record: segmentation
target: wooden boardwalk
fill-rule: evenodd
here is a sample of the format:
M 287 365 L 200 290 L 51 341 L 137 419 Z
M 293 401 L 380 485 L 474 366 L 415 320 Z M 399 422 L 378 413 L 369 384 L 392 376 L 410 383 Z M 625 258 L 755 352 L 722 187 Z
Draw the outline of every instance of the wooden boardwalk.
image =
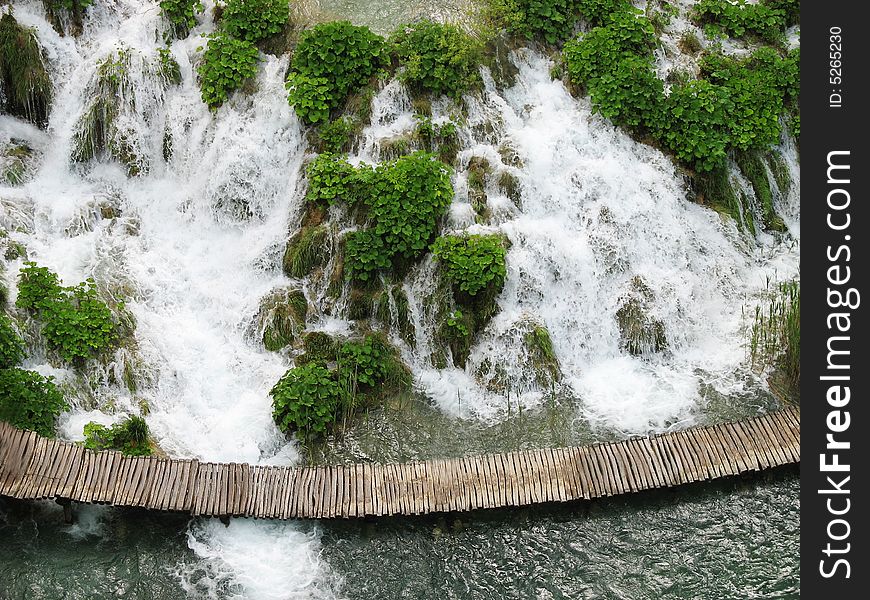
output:
M 800 410 L 786 409 L 746 420 L 621 441 L 580 447 L 534 450 L 397 464 L 352 464 L 297 468 L 124 456 L 114 451 L 93 452 L 75 444 L 42 438 L 0 422 L 0 495 L 23 499 L 56 499 L 190 513 L 199 516 L 241 516 L 276 519 L 414 515 L 598 498 L 713 479 L 800 462 Z

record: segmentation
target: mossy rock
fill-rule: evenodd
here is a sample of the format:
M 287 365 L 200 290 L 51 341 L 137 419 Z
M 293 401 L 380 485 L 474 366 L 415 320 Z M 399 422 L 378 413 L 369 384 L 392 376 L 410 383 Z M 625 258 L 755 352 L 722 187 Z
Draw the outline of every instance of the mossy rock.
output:
M 533 370 L 535 381 L 543 388 L 550 388 L 561 379 L 561 369 L 558 359 L 555 354 L 549 331 L 545 326 L 537 323 L 533 323 L 523 337 L 526 354 L 529 360 L 529 365 Z
M 261 301 L 256 320 L 258 330 L 262 331 L 261 339 L 266 349 L 272 351 L 278 351 L 292 344 L 300 332 L 304 329 L 308 310 L 308 303 L 303 290 L 296 288 L 279 288 L 271 292 Z
M 12 139 L 0 155 L 0 182 L 4 183 L 11 186 L 19 186 L 27 180 L 35 152 L 25 141 Z
M 313 362 L 319 362 L 324 364 L 335 363 L 337 359 L 342 342 L 338 339 L 324 332 L 315 331 L 304 334 L 302 342 L 302 353 L 295 357 L 294 361 L 297 366 L 299 366 Z
M 474 336 L 477 329 L 474 315 L 470 311 L 457 309 L 449 313 L 441 323 L 438 338 L 441 343 L 446 343 L 450 350 L 454 366 L 465 369 L 473 344 Z
M 491 75 L 497 87 L 502 89 L 512 87 L 516 83 L 519 73 L 519 69 L 510 58 L 510 52 L 514 49 L 508 43 L 504 36 L 499 35 L 491 39 L 485 47 L 482 53 L 484 65 L 489 68 Z
M 521 170 L 524 166 L 524 162 L 513 144 L 508 141 L 504 141 L 499 145 L 497 150 L 504 164 Z
M 14 116 L 30 121 L 38 126 L 43 127 L 47 125 L 52 96 L 52 84 L 46 67 L 43 53 L 33 30 L 20 25 L 9 11 L 0 18 L 0 109 Z
M 653 292 L 641 278 L 637 276 L 631 280 L 631 289 L 622 300 L 619 308 L 616 313 L 617 326 L 620 332 L 620 342 L 622 347 L 631 354 L 637 356 L 664 352 L 668 346 L 664 325 L 661 321 L 650 316 L 649 311 L 649 305 L 654 299 Z
M 59 0 L 41 0 L 46 14 L 46 19 L 60 36 L 70 35 L 77 38 L 83 31 L 83 20 L 85 9 L 80 0 L 71 0 L 65 8 Z
M 501 342 L 510 348 L 517 348 L 516 353 L 511 352 L 511 357 L 507 360 L 503 357 L 499 359 L 485 358 L 474 368 L 474 376 L 488 391 L 503 395 L 517 389 L 536 389 L 540 391 L 552 390 L 562 377 L 560 364 L 556 356 L 548 329 L 535 319 L 525 317 L 516 322 L 510 329 L 500 335 Z M 506 366 L 513 362 L 515 371 L 511 374 Z
M 743 174 L 751 184 L 761 208 L 764 230 L 782 232 L 786 230 L 785 224 L 776 212 L 773 203 L 774 198 L 765 162 L 765 158 L 760 151 L 735 152 L 735 161 Z
M 302 278 L 309 274 L 316 268 L 325 265 L 329 259 L 331 244 L 329 228 L 325 225 L 309 226 L 301 228 L 289 241 L 283 257 L 283 267 L 285 274 L 293 278 Z
M 719 167 L 705 173 L 690 173 L 689 177 L 696 202 L 734 219 L 739 229 L 748 231 L 751 235 L 755 235 L 755 226 L 752 214 L 741 195 L 736 194 L 726 167 Z
M 486 184 L 488 176 L 492 174 L 492 167 L 490 163 L 486 158 L 474 156 L 469 161 L 467 171 L 468 193 L 469 201 L 478 217 L 485 220 L 489 218 L 489 210 L 487 204 Z
M 389 331 L 396 329 L 403 341 L 413 348 L 416 346 L 416 330 L 411 317 L 408 297 L 401 285 L 395 285 L 390 288 L 377 294 L 373 311 L 375 318 Z M 395 316 L 392 312 L 395 307 Z
M 348 295 L 345 315 L 347 319 L 356 321 L 370 319 L 374 313 L 376 295 L 380 295 L 381 291 L 366 289 L 352 288 Z
M 416 136 L 407 134 L 401 134 L 380 140 L 379 144 L 380 148 L 379 155 L 379 159 L 384 162 L 391 161 L 410 154 L 417 150 L 417 143 Z
M 509 198 L 514 205 L 518 208 L 522 208 L 522 186 L 518 177 L 509 171 L 503 171 L 498 175 L 497 182 L 497 186 L 500 192 Z

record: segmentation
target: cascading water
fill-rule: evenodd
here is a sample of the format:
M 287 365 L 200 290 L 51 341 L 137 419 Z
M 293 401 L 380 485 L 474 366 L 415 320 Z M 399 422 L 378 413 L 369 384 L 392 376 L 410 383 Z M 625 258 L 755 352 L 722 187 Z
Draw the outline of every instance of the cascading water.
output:
M 289 283 L 279 267 L 288 232 L 297 228 L 302 207 L 304 131 L 287 103 L 283 82 L 288 59 L 264 56 L 252 94 L 240 94 L 213 114 L 202 104 L 194 70 L 200 33 L 211 30 L 208 20 L 169 48 L 181 71 L 181 84 L 171 84 L 157 68 L 163 28 L 156 2 L 98 0 L 89 11 L 82 37 L 60 37 L 47 22 L 40 2 L 16 2 L 15 18 L 36 30 L 50 65 L 56 91 L 47 132 L 8 117 L 0 117 L 0 142 L 22 138 L 38 152 L 39 166 L 20 187 L 0 187 L 0 225 L 27 250 L 27 257 L 56 271 L 69 284 L 94 276 L 106 296 L 124 301 L 135 323 L 135 341 L 86 376 L 52 366 L 35 342 L 28 367 L 56 376 L 76 394 L 75 407 L 61 423 L 62 436 L 80 440 L 83 423 L 116 419 L 110 412 L 149 411 L 147 420 L 161 448 L 170 455 L 220 461 L 290 463 L 298 459 L 296 447 L 273 426 L 268 390 L 288 367 L 287 357 L 261 348 L 253 322 L 262 298 Z M 509 238 L 508 278 L 498 301 L 500 311 L 476 340 L 465 369 L 432 367 L 436 325 L 430 299 L 438 293 L 431 256 L 422 261 L 404 282 L 416 343 L 394 337 L 422 392 L 448 413 L 488 421 L 499 420 L 510 406 L 532 408 L 556 393 L 579 399 L 579 417 L 605 429 L 628 433 L 658 431 L 702 418 L 706 393 L 749 394 L 762 386 L 747 370 L 742 306 L 752 307 L 768 281 L 797 274 L 799 247 L 797 152 L 788 138 L 779 149 L 792 179 L 787 191 L 774 184 L 776 208 L 788 227 L 788 235 L 750 237 L 721 216 L 686 199 L 687 187 L 667 157 L 609 125 L 550 76 L 551 61 L 525 49 L 511 58 L 519 69 L 515 83 L 502 91 L 484 71 L 485 92 L 467 100 L 467 114 L 459 124 L 460 152 L 446 231 L 499 232 Z M 193 521 L 187 539 L 199 561 L 177 567 L 189 593 L 261 598 L 330 597 L 336 578 L 319 558 L 319 531 L 307 525 L 237 520 L 227 527 L 215 522 Z M 70 163 L 80 145 L 81 125 L 97 94 L 100 65 L 108 58 L 123 63 L 124 95 L 115 126 L 129 165 L 105 148 L 94 160 Z M 415 127 L 412 102 L 400 83 L 392 81 L 374 99 L 372 117 L 353 162 L 384 159 L 384 142 Z M 485 159 L 495 175 L 506 173 L 518 183 L 515 198 L 487 177 L 488 218 L 477 224 L 469 196 L 469 164 L 475 157 Z M 524 338 L 538 324 L 549 332 L 562 377 L 548 387 L 534 376 Z M 664 337 L 630 353 L 621 339 L 619 314 L 634 301 Z M 345 332 L 353 325 L 336 313 L 313 319 L 308 328 Z M 434 121 L 443 122 L 452 116 L 449 103 L 435 102 Z M 24 257 L 7 263 L 10 287 Z M 305 288 L 311 301 L 323 292 L 311 284 Z M 122 383 L 126 371 L 136 385 Z M 97 392 L 84 393 L 96 380 Z

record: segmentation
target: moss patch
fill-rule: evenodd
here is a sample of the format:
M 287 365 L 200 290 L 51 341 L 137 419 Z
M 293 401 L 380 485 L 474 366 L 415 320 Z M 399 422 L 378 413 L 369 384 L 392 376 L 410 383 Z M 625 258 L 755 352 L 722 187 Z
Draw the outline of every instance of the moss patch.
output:
M 315 268 L 327 264 L 330 252 L 330 241 L 329 230 L 326 225 L 309 226 L 305 226 L 289 240 L 283 259 L 283 268 L 286 275 L 295 278 L 301 278 L 311 273 Z
M 313 362 L 318 362 L 327 364 L 336 362 L 341 345 L 341 341 L 324 332 L 315 331 L 305 334 L 302 341 L 302 348 L 303 352 L 294 359 L 295 364 L 299 366 Z
M 663 323 L 649 315 L 649 305 L 654 299 L 653 292 L 640 277 L 636 275 L 631 282 L 631 288 L 626 296 L 622 299 L 621 304 L 616 313 L 616 319 L 621 338 L 621 346 L 631 354 L 637 356 L 666 351 L 668 344 Z
M 8 185 L 13 186 L 21 185 L 27 178 L 29 169 L 34 155 L 34 151 L 25 141 L 12 139 L 0 155 L 0 181 Z
M 751 184 L 761 208 L 764 230 L 781 232 L 786 230 L 785 224 L 776 212 L 773 203 L 773 192 L 771 188 L 764 157 L 761 151 L 735 152 L 735 159 L 741 171 Z
M 734 219 L 740 229 L 755 235 L 755 226 L 751 211 L 745 209 L 745 205 L 741 197 L 736 194 L 731 182 L 727 168 L 719 167 L 705 173 L 694 173 L 691 178 L 692 188 L 695 193 L 696 201 L 700 204 L 711 208 Z
M 259 328 L 262 332 L 261 339 L 266 349 L 272 351 L 278 351 L 292 344 L 305 325 L 308 307 L 307 300 L 302 290 L 293 288 L 282 288 L 270 292 L 261 302 L 256 320 Z
M 10 12 L 0 17 L 0 108 L 13 115 L 30 121 L 39 126 L 43 127 L 47 124 L 52 92 L 52 85 L 46 68 L 42 50 L 33 30 L 20 25 Z

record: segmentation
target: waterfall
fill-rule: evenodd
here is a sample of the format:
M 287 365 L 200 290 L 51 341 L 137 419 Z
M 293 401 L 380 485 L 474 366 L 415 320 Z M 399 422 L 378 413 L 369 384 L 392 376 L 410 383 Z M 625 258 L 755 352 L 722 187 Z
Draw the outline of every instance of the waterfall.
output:
M 0 185 L 0 227 L 27 250 L 26 258 L 53 269 L 69 285 L 94 276 L 105 296 L 124 302 L 136 325 L 134 342 L 86 375 L 50 364 L 36 343 L 25 366 L 56 377 L 71 392 L 74 407 L 61 421 L 61 436 L 80 440 L 86 421 L 112 422 L 119 413 L 148 410 L 147 422 L 160 447 L 171 456 L 214 461 L 292 464 L 300 453 L 272 422 L 269 389 L 291 364 L 286 354 L 267 352 L 250 332 L 262 298 L 291 282 L 281 271 L 281 254 L 303 211 L 305 131 L 287 102 L 283 82 L 289 59 L 264 55 L 251 94 L 239 94 L 213 114 L 201 101 L 195 70 L 201 33 L 211 30 L 211 1 L 193 34 L 168 46 L 180 74 L 180 83 L 172 83 L 157 69 L 164 26 L 156 0 L 95 0 L 80 37 L 61 37 L 46 20 L 40 1 L 15 3 L 15 18 L 35 30 L 50 66 L 56 90 L 46 131 L 0 115 L 0 145 L 17 138 L 34 148 L 38 164 L 21 186 Z M 607 123 L 550 76 L 552 62 L 537 51 L 520 50 L 512 58 L 519 70 L 515 86 L 501 90 L 484 70 L 484 91 L 466 99 L 467 113 L 457 123 L 461 145 L 454 181 L 456 195 L 443 227 L 447 232 L 502 233 L 509 241 L 507 283 L 497 300 L 499 312 L 476 338 L 465 369 L 433 365 L 436 327 L 432 298 L 439 293 L 433 258 L 425 257 L 402 282 L 414 331 L 410 339 L 394 332 L 393 339 L 412 370 L 417 389 L 449 414 L 486 421 L 502 419 L 509 405 L 533 409 L 555 393 L 578 400 L 578 417 L 606 430 L 629 434 L 660 431 L 700 419 L 709 389 L 724 394 L 754 393 L 765 386 L 746 366 L 744 307 L 751 307 L 769 280 L 796 276 L 799 262 L 799 180 L 796 148 L 787 136 L 779 149 L 792 183 L 784 190 L 770 171 L 776 205 L 789 233 L 749 237 L 730 220 L 689 200 L 687 185 L 669 158 Z M 190 594 L 263 598 L 330 597 L 337 582 L 319 556 L 319 531 L 308 524 L 234 520 L 230 526 L 194 520 L 187 535 L 198 562 L 176 567 Z M 384 142 L 416 127 L 410 96 L 397 80 L 381 87 L 352 163 L 384 159 Z M 83 126 L 99 94 L 100 69 L 107 59 L 121 64 L 123 83 L 111 146 L 81 158 Z M 541 381 L 524 340 L 535 326 L 548 330 L 561 377 Z M 485 181 L 488 216 L 478 219 L 470 198 L 469 168 L 474 159 L 484 159 L 491 170 Z M 340 299 L 331 310 L 315 311 L 307 329 L 347 333 L 354 325 L 342 317 Z M 432 104 L 434 122 L 453 120 L 455 105 L 442 99 Z M 621 322 L 629 314 L 644 332 L 642 339 L 626 342 Z M 9 259 L 5 275 L 14 300 L 14 278 L 26 257 Z M 303 282 L 310 301 L 322 300 L 323 287 Z

